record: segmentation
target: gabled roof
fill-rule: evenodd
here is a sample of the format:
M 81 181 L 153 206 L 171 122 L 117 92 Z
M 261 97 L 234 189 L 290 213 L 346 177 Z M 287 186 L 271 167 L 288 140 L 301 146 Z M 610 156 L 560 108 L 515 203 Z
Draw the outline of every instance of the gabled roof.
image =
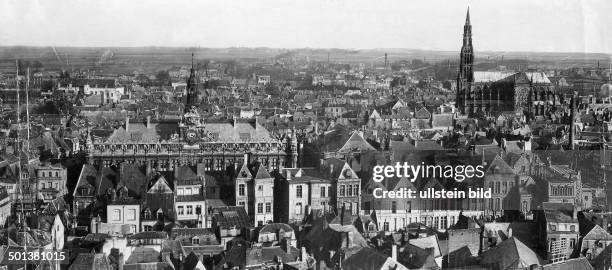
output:
M 537 254 L 523 243 L 514 237 L 511 237 L 498 245 L 483 253 L 482 256 L 481 264 L 487 266 L 487 265 L 492 266 L 494 265 L 498 267 L 497 269 L 507 269 L 528 268 L 533 265 L 541 265 L 543 261 L 539 258 Z
M 153 193 L 157 194 L 162 193 L 173 193 L 173 191 L 169 184 L 163 175 L 160 174 L 157 178 L 158 179 L 153 179 L 153 184 L 148 188 L 147 192 L 149 193 Z
M 245 178 L 252 179 L 253 177 L 253 176 L 246 163 L 243 163 L 243 164 L 239 172 L 238 173 L 238 177 L 241 178 Z
M 81 172 L 77 181 L 77 183 L 73 192 L 73 195 L 76 195 L 77 189 L 83 186 L 89 186 L 93 189 L 97 188 L 97 184 L 98 172 L 94 166 L 89 164 L 84 164 L 81 170 Z
M 115 188 L 118 183 L 118 177 L 117 172 L 115 172 L 112 168 L 108 167 L 102 167 L 98 172 L 99 176 L 99 180 L 98 185 L 96 189 L 97 190 L 97 194 L 100 195 L 105 194 L 109 188 Z
M 175 173 L 175 180 L 174 185 L 175 187 L 181 185 L 194 185 L 201 184 L 201 181 L 197 174 L 193 169 L 191 166 L 180 166 L 175 169 L 174 175 Z
M 412 239 L 409 240 L 409 244 L 411 244 L 420 248 L 425 249 L 433 248 L 433 255 L 434 257 L 438 257 L 442 256 L 442 252 L 439 243 L 438 238 L 435 234 L 433 235 L 429 235 L 429 236 Z
M 119 175 L 120 179 L 118 187 L 124 186 L 128 188 L 129 192 L 136 195 L 139 195 L 146 191 L 147 178 L 144 172 L 135 164 L 131 164 L 123 163 L 120 167 Z
M 487 169 L 486 174 L 514 174 L 514 170 L 502 159 L 500 155 L 496 155 L 494 159 L 492 160 Z
M 272 178 L 268 171 L 267 170 L 263 165 L 264 164 L 260 163 L 259 167 L 257 170 L 257 172 L 255 178 L 254 178 L 255 180 L 260 179 L 268 179 Z
M 612 235 L 598 225 L 596 225 L 584 236 L 583 240 L 591 240 L 608 241 L 612 241 Z
M 375 151 L 376 149 L 372 146 L 363 138 L 359 132 L 355 131 L 354 131 L 349 138 L 345 143 L 338 151 L 340 152 L 361 151 Z

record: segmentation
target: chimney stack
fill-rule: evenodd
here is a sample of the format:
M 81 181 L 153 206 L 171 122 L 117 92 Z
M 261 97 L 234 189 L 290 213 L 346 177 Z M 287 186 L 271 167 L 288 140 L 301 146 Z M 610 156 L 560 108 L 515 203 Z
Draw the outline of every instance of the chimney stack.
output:
M 244 165 L 245 163 L 248 167 L 249 163 L 248 158 L 248 153 L 245 153 L 243 159 L 244 157 Z
M 391 251 L 392 255 L 391 253 L 392 256 L 391 256 L 394 261 L 397 261 L 397 246 L 398 245 L 394 244 L 392 246 L 392 253 Z
M 129 119 L 129 114 L 127 114 L 125 120 L 125 128 L 126 132 L 129 131 L 129 121 L 130 117 Z
M 150 124 L 151 120 L 151 116 L 149 114 L 146 118 L 146 128 L 149 129 L 151 128 L 151 122 Z
M 292 176 L 291 175 L 291 171 L 287 169 L 286 172 L 286 180 L 289 181 L 290 181 Z

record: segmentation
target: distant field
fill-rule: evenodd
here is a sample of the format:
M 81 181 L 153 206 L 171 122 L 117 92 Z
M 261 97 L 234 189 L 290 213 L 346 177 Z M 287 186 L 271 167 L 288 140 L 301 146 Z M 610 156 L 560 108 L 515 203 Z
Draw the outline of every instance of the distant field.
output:
M 213 59 L 223 60 L 233 59 L 272 60 L 276 57 L 292 57 L 302 60 L 307 59 L 311 61 L 328 61 L 346 63 L 382 63 L 386 52 L 390 62 L 417 59 L 433 62 L 455 61 L 458 57 L 459 51 L 438 51 L 395 49 L 350 50 L 340 49 L 285 49 L 263 48 L 203 48 L 141 47 L 95 48 L 71 47 L 0 47 L 0 73 L 13 73 L 15 69 L 15 59 L 20 59 L 26 61 L 40 61 L 45 70 L 60 70 L 83 69 L 96 70 L 102 73 L 130 73 L 135 71 L 150 73 L 176 66 L 190 64 L 192 51 L 195 55 L 196 60 Z M 601 54 L 563 53 L 499 52 L 476 52 L 476 62 L 498 62 L 515 59 L 527 60 L 533 63 L 563 67 L 576 66 L 594 66 L 599 61 L 602 66 L 607 67 L 610 62 L 610 55 Z

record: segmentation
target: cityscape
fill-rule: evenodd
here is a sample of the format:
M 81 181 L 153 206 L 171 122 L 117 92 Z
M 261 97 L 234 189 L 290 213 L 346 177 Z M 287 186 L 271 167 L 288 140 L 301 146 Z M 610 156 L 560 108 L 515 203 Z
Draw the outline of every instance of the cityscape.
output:
M 463 19 L 452 23 L 457 36 L 445 37 L 455 50 L 397 49 L 302 48 L 175 46 L 63 46 L 13 45 L 0 48 L 0 270 L 59 269 L 79 270 L 330 269 L 555 269 L 612 269 L 612 202 L 607 199 L 612 192 L 612 126 L 612 54 L 608 52 L 523 52 L 479 50 L 478 32 L 494 19 L 466 6 L 456 11 Z

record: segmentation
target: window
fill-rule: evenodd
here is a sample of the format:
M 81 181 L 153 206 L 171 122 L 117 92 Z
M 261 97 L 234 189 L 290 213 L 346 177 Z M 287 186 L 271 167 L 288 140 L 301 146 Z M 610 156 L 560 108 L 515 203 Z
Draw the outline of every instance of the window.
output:
M 397 203 L 396 201 L 392 201 L 391 204 L 391 211 L 392 213 L 396 213 L 397 211 Z
M 177 191 L 177 195 L 184 195 L 184 189 L 182 188 L 178 188 Z
M 201 240 L 197 237 L 193 237 L 195 238 L 192 238 L 192 244 L 195 245 L 199 245 L 200 241 Z
M 257 206 L 257 213 L 263 213 L 263 203 L 258 203 Z
M 263 191 L 263 185 L 258 185 L 258 189 L 259 191 Z
M 128 209 L 128 220 L 135 221 L 136 219 L 136 210 L 134 209 Z
M 149 225 L 145 225 L 144 227 L 143 225 L 143 230 L 146 231 L 153 231 L 153 227 Z
M 303 186 L 299 185 L 297 186 L 296 187 L 296 197 L 298 198 L 302 198 L 302 187 Z
M 347 185 L 346 188 L 346 195 L 349 196 L 353 196 L 352 191 L 352 185 Z
M 296 209 L 295 211 L 297 215 L 301 215 L 302 213 L 302 203 L 296 203 Z
M 238 201 L 238 205 L 244 207 L 245 207 L 245 202 L 244 201 L 240 201 L 239 203 Z
M 268 202 L 266 204 L 266 213 L 271 213 L 271 204 L 272 203 Z
M 448 223 L 447 218 L 446 216 L 442 216 L 441 219 L 441 225 L 440 223 L 441 229 L 447 229 L 448 227 Z
M 359 185 L 354 185 L 353 188 L 353 194 L 354 196 L 358 196 L 359 194 Z
M 570 227 L 570 231 L 574 232 L 576 230 L 575 225 L 571 225 Z
M 556 231 L 557 229 L 556 225 L 551 225 L 551 231 Z
M 407 202 L 406 203 L 406 212 L 409 213 L 411 212 L 411 202 L 409 201 Z
M 187 215 L 193 215 L 193 206 L 189 205 L 188 207 L 187 205 Z
M 504 193 L 504 195 L 507 191 L 508 184 L 507 182 L 503 182 L 502 187 L 501 193 Z
M 185 188 L 185 195 L 192 195 L 192 189 L 190 188 Z
M 178 215 L 184 215 L 184 206 L 178 206 Z
M 114 209 L 113 212 L 113 221 L 120 221 L 121 219 L 121 210 L 117 209 Z
M 245 194 L 245 185 L 243 184 L 239 184 L 238 191 L 238 195 L 240 196 L 244 196 Z
M 345 196 L 345 185 L 340 185 L 339 194 L 339 196 Z
M 320 190 L 321 192 L 320 197 L 326 197 L 326 189 L 325 187 L 321 187 Z

